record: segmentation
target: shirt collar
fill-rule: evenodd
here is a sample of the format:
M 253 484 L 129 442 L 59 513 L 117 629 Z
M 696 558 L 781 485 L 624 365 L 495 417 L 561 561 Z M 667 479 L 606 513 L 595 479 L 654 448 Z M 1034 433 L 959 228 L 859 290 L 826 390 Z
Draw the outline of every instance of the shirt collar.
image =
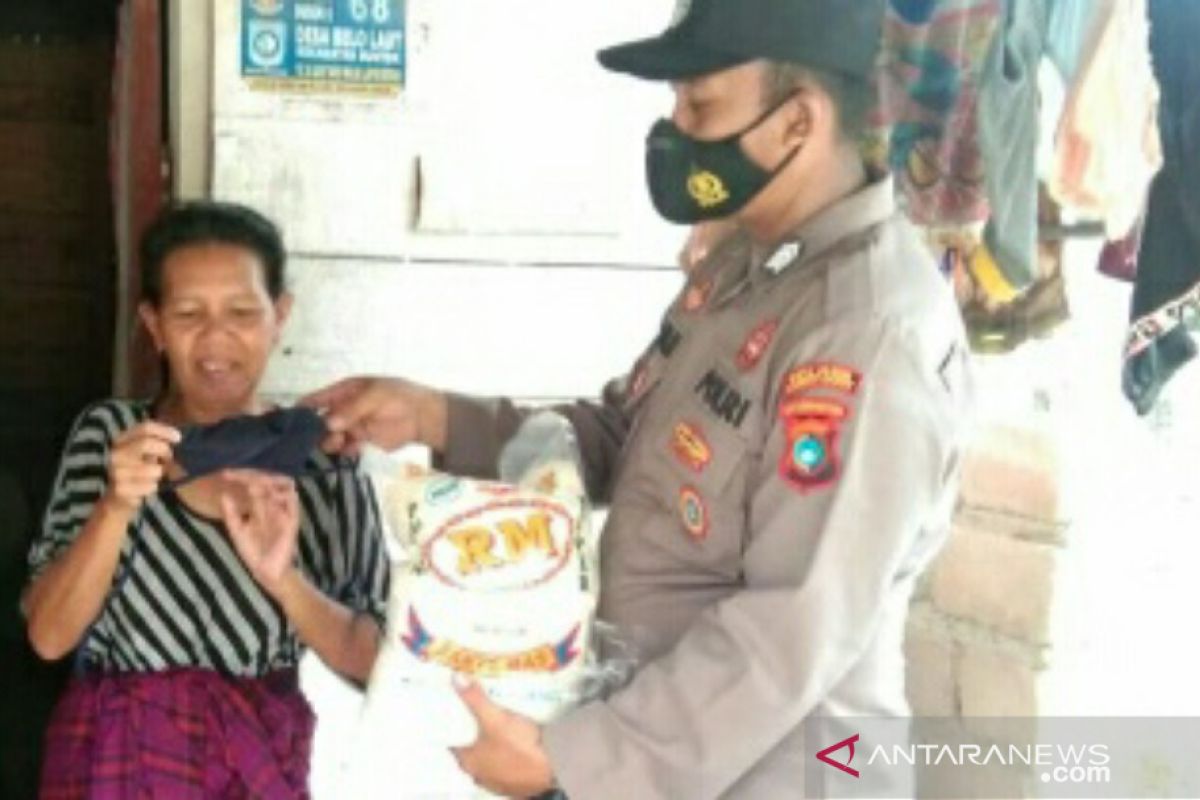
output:
M 796 265 L 811 261 L 851 236 L 861 233 L 883 222 L 895 214 L 896 207 L 892 177 L 886 176 L 867 184 L 856 192 L 838 201 L 804 222 L 780 242 L 772 246 L 754 245 L 751 264 L 754 275 L 775 276 Z
M 753 242 L 740 228 L 718 245 L 710 256 L 697 265 L 689 276 L 689 285 L 698 286 L 707 284 L 711 299 L 708 305 L 712 308 L 720 307 L 737 295 L 748 282 L 749 272 L 754 262 Z

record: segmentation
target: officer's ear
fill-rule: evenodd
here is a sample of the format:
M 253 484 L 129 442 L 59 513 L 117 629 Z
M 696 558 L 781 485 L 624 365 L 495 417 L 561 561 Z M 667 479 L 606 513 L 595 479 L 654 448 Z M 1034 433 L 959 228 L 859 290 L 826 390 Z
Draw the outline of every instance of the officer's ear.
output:
M 788 150 L 810 142 L 824 142 L 835 143 L 839 136 L 838 103 L 825 87 L 811 74 L 804 74 L 797 84 L 796 88 L 787 104 L 785 137 Z
M 812 127 L 812 112 L 805 100 L 803 92 L 798 92 L 786 102 L 783 148 L 790 151 L 807 143 L 811 137 Z
M 783 111 L 785 119 L 784 136 L 784 147 L 789 150 L 804 145 L 827 132 L 836 123 L 835 112 L 831 97 L 817 84 L 806 80 L 797 86 L 796 90 L 785 104 Z

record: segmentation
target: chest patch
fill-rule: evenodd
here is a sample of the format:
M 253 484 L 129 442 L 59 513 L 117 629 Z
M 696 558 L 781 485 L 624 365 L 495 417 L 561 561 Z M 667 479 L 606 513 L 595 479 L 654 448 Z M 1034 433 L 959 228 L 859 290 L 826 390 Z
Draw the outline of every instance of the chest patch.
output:
M 670 358 L 677 348 L 682 338 L 682 335 L 670 319 L 664 319 L 658 336 L 656 340 L 656 345 L 660 353 L 666 358 Z
M 671 449 L 676 459 L 694 472 L 702 473 L 712 460 L 713 454 L 711 447 L 699 426 L 690 422 L 679 422 L 673 429 L 671 440 Z
M 695 386 L 694 392 L 717 417 L 734 428 L 739 430 L 750 410 L 751 402 L 714 369 L 710 369 Z
M 709 531 L 709 514 L 707 506 L 701 495 L 694 487 L 686 486 L 680 490 L 678 501 L 680 518 L 686 531 L 697 541 L 705 539 Z
M 770 320 L 754 329 L 740 348 L 736 358 L 737 367 L 744 373 L 754 369 L 769 349 L 778 327 L 778 320 Z

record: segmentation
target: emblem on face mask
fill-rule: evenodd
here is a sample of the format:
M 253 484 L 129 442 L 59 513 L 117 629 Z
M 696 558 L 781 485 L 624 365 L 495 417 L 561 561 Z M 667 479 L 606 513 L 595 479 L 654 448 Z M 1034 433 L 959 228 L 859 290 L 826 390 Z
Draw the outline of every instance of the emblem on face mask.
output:
M 688 191 L 691 196 L 702 208 L 709 209 L 727 201 L 731 195 L 722 180 L 716 175 L 709 171 L 700 171 L 691 173 L 688 180 Z

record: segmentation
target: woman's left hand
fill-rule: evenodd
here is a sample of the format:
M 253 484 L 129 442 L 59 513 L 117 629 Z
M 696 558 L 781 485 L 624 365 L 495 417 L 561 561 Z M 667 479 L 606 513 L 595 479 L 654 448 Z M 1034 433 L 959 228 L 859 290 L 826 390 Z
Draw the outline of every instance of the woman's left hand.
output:
M 221 474 L 227 484 L 220 497 L 223 519 L 236 551 L 253 578 L 270 594 L 276 594 L 294 568 L 299 528 L 299 500 L 294 482 L 291 478 L 250 470 L 228 470 Z

